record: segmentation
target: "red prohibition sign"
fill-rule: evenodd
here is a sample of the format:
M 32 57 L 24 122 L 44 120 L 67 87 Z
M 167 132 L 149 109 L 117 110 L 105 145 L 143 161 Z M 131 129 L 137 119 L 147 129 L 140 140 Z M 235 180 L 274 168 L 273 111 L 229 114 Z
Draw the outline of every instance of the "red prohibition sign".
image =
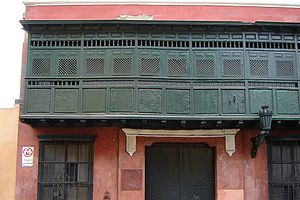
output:
M 23 150 L 23 154 L 25 157 L 29 157 L 33 155 L 33 149 L 30 147 L 25 147 Z

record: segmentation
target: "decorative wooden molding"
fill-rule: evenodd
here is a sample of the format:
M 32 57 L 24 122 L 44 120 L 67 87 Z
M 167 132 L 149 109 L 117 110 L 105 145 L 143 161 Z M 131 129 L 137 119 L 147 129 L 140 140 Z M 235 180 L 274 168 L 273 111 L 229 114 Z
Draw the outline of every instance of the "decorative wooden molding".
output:
M 136 151 L 136 137 L 140 136 L 145 137 L 224 137 L 225 139 L 225 149 L 229 156 L 232 156 L 235 151 L 236 151 L 235 144 L 235 137 L 236 133 L 241 129 L 212 129 L 204 130 L 206 129 L 194 130 L 164 130 L 142 129 L 131 129 L 125 128 L 123 129 L 122 129 L 126 136 L 126 150 L 130 156 L 134 156 L 133 155 Z

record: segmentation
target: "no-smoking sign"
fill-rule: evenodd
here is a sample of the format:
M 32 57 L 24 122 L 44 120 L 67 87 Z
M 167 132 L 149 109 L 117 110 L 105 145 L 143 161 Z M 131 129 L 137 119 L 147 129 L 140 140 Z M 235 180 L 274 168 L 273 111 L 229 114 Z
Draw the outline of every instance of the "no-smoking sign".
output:
M 22 149 L 22 167 L 31 167 L 33 166 L 33 162 L 34 148 L 33 146 L 23 146 Z

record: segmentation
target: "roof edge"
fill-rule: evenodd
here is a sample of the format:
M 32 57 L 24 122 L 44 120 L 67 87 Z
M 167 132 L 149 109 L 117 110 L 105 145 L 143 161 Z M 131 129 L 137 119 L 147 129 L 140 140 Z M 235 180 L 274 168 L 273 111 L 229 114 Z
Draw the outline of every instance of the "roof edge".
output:
M 300 23 L 288 22 L 276 22 L 260 21 L 252 22 L 230 21 L 187 21 L 181 20 L 183 21 L 173 20 L 122 20 L 119 19 L 115 20 L 20 20 L 20 22 L 26 30 L 26 27 L 34 25 L 97 25 L 113 24 L 113 25 L 117 24 L 134 25 L 164 25 L 185 26 L 183 25 L 192 26 L 246 26 L 251 27 L 256 26 L 273 27 L 271 26 L 290 27 L 300 27 Z

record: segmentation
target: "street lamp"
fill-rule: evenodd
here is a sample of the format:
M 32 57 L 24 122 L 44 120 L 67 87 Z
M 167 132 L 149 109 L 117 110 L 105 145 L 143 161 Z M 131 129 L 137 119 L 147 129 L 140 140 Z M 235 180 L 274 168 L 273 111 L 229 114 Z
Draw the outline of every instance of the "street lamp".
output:
M 268 135 L 271 128 L 272 118 L 273 113 L 269 109 L 268 110 L 269 106 L 262 106 L 262 111 L 259 111 L 260 123 L 261 131 L 259 135 L 255 137 L 251 138 L 252 144 L 251 156 L 252 158 L 256 158 L 258 148 L 265 139 L 266 136 Z

